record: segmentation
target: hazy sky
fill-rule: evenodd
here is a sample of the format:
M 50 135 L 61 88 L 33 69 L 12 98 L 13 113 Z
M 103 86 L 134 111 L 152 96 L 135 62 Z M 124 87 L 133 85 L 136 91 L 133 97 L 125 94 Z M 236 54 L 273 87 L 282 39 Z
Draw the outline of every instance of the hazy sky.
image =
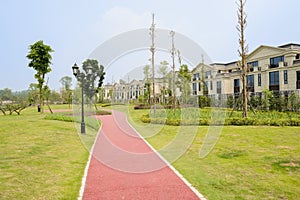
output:
M 0 0 L 0 79 L 0 90 L 7 87 L 16 90 L 22 90 L 27 89 L 30 83 L 36 82 L 34 75 L 35 71 L 27 66 L 29 61 L 26 57 L 29 45 L 39 40 L 43 41 L 54 49 L 52 71 L 49 75 L 49 86 L 53 89 L 58 89 L 60 85 L 59 81 L 62 76 L 72 76 L 71 68 L 75 61 L 79 64 L 87 58 L 94 49 L 112 37 L 121 33 L 140 28 L 149 28 L 151 23 L 151 13 L 155 13 L 156 24 L 158 28 L 174 30 L 192 39 L 204 49 L 213 62 L 228 62 L 237 60 L 238 34 L 236 30 L 237 18 L 235 0 L 187 0 L 183 1 L 175 0 L 80 0 L 8 0 L 10 1 Z M 300 35 L 299 16 L 300 0 L 247 0 L 246 9 L 248 17 L 248 24 L 246 32 L 246 38 L 249 45 L 249 50 L 252 51 L 260 45 L 278 46 L 287 43 L 300 43 Z M 110 81 L 114 78 L 110 74 L 106 81 Z M 131 56 L 127 58 L 135 59 Z

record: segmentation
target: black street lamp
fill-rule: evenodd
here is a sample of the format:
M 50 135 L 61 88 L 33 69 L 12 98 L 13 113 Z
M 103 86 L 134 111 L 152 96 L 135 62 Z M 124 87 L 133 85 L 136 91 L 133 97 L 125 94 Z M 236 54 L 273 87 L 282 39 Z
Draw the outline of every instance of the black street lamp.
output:
M 80 72 L 79 68 L 76 63 L 75 63 L 73 67 L 72 68 L 74 76 L 76 77 L 78 81 L 81 81 L 81 85 L 82 91 L 81 96 L 82 100 L 81 109 L 81 133 L 84 134 L 86 133 L 85 128 L 84 111 L 84 81 L 86 77 L 91 75 L 92 73 L 92 67 L 88 66 L 87 69 L 87 74 L 83 73 L 85 72 Z

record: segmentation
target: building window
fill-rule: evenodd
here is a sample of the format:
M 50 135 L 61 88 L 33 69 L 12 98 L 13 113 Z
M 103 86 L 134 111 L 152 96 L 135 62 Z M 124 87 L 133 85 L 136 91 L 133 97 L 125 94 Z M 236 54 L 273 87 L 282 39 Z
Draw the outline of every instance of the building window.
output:
M 297 73 L 297 76 L 296 79 L 297 77 L 296 82 L 296 89 L 300 89 L 300 71 L 295 72 Z
M 199 82 L 198 85 L 198 91 L 201 91 L 201 82 Z
M 234 79 L 234 93 L 240 93 L 240 80 L 238 79 Z
M 193 74 L 193 81 L 196 81 L 199 77 L 199 73 L 195 73 L 197 74 Z
M 197 93 L 197 83 L 193 83 L 193 95 L 196 95 Z
M 214 82 L 210 81 L 210 90 L 213 90 L 213 83 Z
M 272 91 L 279 91 L 279 72 L 277 71 L 273 72 L 269 72 L 269 90 Z
M 279 67 L 279 62 L 284 62 L 284 56 L 280 56 L 278 57 L 270 58 L 270 68 L 275 68 Z
M 258 86 L 261 86 L 261 74 L 258 74 Z
M 284 70 L 284 84 L 288 84 L 288 74 L 287 70 Z
M 248 75 L 247 78 L 247 87 L 249 92 L 254 92 L 254 75 Z
M 206 71 L 205 76 L 205 78 L 209 78 L 211 75 L 211 71 Z
M 249 71 L 253 72 L 254 71 L 254 67 L 258 67 L 258 61 L 255 61 L 247 63 L 248 69 Z
M 221 94 L 222 90 L 221 83 L 221 81 L 217 81 L 217 94 Z
M 206 89 L 202 92 L 206 95 L 208 94 L 208 82 L 206 80 L 205 84 L 205 88 L 203 89 Z

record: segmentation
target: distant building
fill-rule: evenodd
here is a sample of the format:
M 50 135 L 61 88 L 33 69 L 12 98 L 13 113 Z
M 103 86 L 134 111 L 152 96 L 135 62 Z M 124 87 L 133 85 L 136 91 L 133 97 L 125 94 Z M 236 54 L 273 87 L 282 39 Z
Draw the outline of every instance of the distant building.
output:
M 278 94 L 287 95 L 292 91 L 300 93 L 300 44 L 287 44 L 277 47 L 266 46 L 262 45 L 256 49 L 247 56 L 247 64 L 248 68 L 247 83 L 248 92 L 252 95 L 261 95 L 262 91 L 266 88 Z M 216 96 L 240 94 L 242 90 L 241 71 L 238 61 L 224 64 L 219 63 L 215 63 L 208 65 L 201 63 L 192 70 L 192 78 L 191 83 L 192 91 L 192 95 L 207 95 L 212 97 Z
M 275 93 L 286 96 L 295 91 L 300 96 L 300 44 L 294 44 L 292 43 L 276 47 L 262 45 L 256 49 L 247 56 L 248 75 L 247 76 L 247 88 L 250 95 L 261 95 L 263 90 L 266 88 Z M 205 95 L 214 98 L 225 98 L 230 95 L 239 96 L 242 91 L 241 72 L 241 68 L 238 61 L 227 63 L 213 63 L 208 65 L 203 63 L 198 64 L 191 72 L 191 95 L 196 96 Z M 133 80 L 127 83 L 121 81 L 118 83 L 106 85 L 103 86 L 103 99 L 120 103 L 126 103 L 133 100 L 138 100 L 140 96 L 145 94 L 147 81 L 144 79 L 142 80 Z M 170 94 L 165 91 L 172 91 L 172 78 L 171 73 L 165 78 L 155 78 L 155 91 L 156 101 L 163 102 L 170 98 Z M 178 99 L 181 94 L 180 87 L 175 86 L 175 95 Z M 153 90 L 152 79 L 149 79 L 150 87 L 150 97 L 153 98 Z M 176 77 L 178 76 L 178 72 L 176 72 Z M 162 95 L 164 90 L 164 98 Z M 176 78 L 175 82 L 179 79 Z

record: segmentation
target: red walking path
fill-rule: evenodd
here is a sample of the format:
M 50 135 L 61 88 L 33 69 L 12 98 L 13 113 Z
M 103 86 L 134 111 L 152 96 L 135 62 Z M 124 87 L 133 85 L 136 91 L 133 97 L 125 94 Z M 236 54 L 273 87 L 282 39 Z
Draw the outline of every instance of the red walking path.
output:
M 193 188 L 174 171 L 172 167 L 168 166 L 127 122 L 126 115 L 123 113 L 114 111 L 113 115 L 97 117 L 102 121 L 102 126 L 95 143 L 89 165 L 85 182 L 83 186 L 83 193 L 78 199 L 91 200 L 95 199 L 100 200 L 118 200 L 122 199 L 131 200 L 136 200 L 140 199 L 145 200 L 174 200 L 178 199 L 182 200 L 189 199 L 206 199 Z

